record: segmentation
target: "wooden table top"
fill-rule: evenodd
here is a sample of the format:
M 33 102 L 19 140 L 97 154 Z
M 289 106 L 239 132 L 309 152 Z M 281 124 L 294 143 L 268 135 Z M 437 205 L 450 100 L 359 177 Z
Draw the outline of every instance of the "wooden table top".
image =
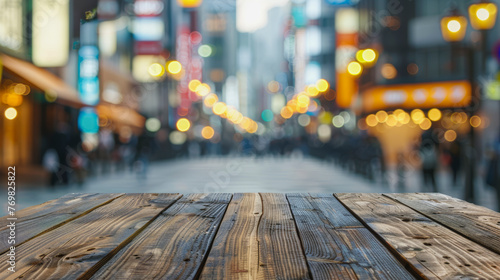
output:
M 500 213 L 441 194 L 300 194 L 256 193 L 234 194 L 143 194 L 73 194 L 16 212 L 16 225 L 15 272 L 8 271 L 10 246 L 7 242 L 9 233 L 7 217 L 0 218 L 0 279 L 274 279 L 500 279 Z

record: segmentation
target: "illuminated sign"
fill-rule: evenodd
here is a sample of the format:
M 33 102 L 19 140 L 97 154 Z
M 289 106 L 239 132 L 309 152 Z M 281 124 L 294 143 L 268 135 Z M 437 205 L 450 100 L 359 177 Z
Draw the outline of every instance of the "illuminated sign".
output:
M 99 101 L 99 81 L 98 77 L 99 69 L 99 49 L 95 46 L 82 46 L 79 51 L 78 84 L 80 98 L 82 102 L 88 105 L 97 105 Z
M 337 96 L 336 101 L 339 107 L 343 108 L 347 108 L 351 106 L 358 92 L 358 84 L 356 78 L 347 72 L 347 65 L 354 60 L 357 49 L 358 42 L 359 20 L 359 15 L 358 11 L 352 8 L 342 8 L 337 10 L 335 16 L 336 42 L 336 86 Z
M 0 0 L 0 10 L 2 14 L 0 17 L 0 48 L 7 53 L 13 55 L 24 58 L 26 58 L 29 47 L 25 39 L 24 34 L 25 27 L 24 25 L 25 19 L 24 21 L 23 0 Z
M 98 133 L 99 129 L 99 118 L 94 108 L 88 107 L 83 107 L 85 108 L 81 108 L 79 113 L 78 120 L 78 126 L 80 130 L 84 133 Z
M 134 12 L 136 16 L 143 17 L 153 17 L 160 16 L 164 8 L 164 5 L 162 1 L 158 0 L 136 0 L 134 3 Z
M 400 85 L 384 86 L 378 86 L 365 91 L 362 98 L 364 112 L 372 112 L 378 110 L 392 108 L 404 108 L 408 109 L 417 108 L 443 108 L 464 107 L 469 105 L 471 100 L 471 86 L 469 82 L 465 81 L 454 81 L 450 82 L 444 82 Z
M 164 23 L 161 18 L 136 18 L 133 22 L 133 35 L 135 40 L 140 41 L 158 41 L 162 39 L 164 34 Z
M 69 29 L 70 25 L 69 16 L 69 9 L 70 5 L 69 0 L 38 0 L 33 2 L 32 37 L 32 60 L 34 64 L 40 67 L 57 67 L 66 65 L 69 54 Z

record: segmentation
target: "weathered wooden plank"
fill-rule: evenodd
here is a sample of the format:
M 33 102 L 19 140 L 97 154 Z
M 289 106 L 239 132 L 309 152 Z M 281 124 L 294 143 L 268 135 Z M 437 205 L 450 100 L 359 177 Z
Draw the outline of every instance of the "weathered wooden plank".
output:
M 427 194 L 421 193 L 413 194 L 384 194 L 406 205 L 428 217 L 461 234 L 491 250 L 500 254 L 500 213 L 491 210 L 487 208 L 472 204 L 465 201 L 442 194 L 431 193 Z
M 16 273 L 7 272 L 7 254 L 0 255 L 0 279 L 13 279 L 18 277 L 28 279 L 75 279 L 87 273 L 89 269 L 95 269 L 107 260 L 142 230 L 167 207 L 181 197 L 176 194 L 127 194 L 116 199 L 110 203 L 47 233 L 28 241 L 16 248 Z
M 217 194 L 192 194 L 181 199 L 157 218 L 153 223 L 128 245 L 116 255 L 91 278 L 93 279 L 194 279 L 200 272 L 225 211 L 231 199 L 231 194 Z
M 75 194 L 66 195 L 58 199 L 52 200 L 45 203 L 24 209 L 16 212 L 16 246 L 18 246 L 27 240 L 45 232 L 49 231 L 65 223 L 75 219 L 109 202 L 124 194 Z M 7 243 L 9 232 L 9 228 L 3 227 L 0 230 L 0 254 L 6 252 L 11 245 Z M 0 225 L 7 225 L 9 216 L 0 218 Z
M 307 263 L 295 225 L 293 217 L 287 200 L 285 194 L 278 194 L 262 193 L 262 198 L 263 212 L 258 229 L 259 251 L 259 262 L 258 279 L 312 279 L 307 266 Z
M 359 218 L 363 220 L 370 229 L 390 246 L 393 251 L 399 254 L 400 260 L 406 261 L 411 269 L 429 279 L 498 279 L 500 272 L 500 256 L 476 243 L 456 233 L 402 204 L 379 194 L 336 194 L 337 198 Z
M 200 279 L 256 279 L 259 267 L 259 244 L 257 235 L 259 222 L 262 215 L 262 201 L 260 195 L 255 193 L 248 193 L 244 194 L 234 194 L 226 212 L 214 241 L 208 257 L 201 274 Z
M 294 216 L 311 272 L 314 279 L 393 279 L 397 280 L 410 279 L 415 279 L 373 235 L 331 194 L 286 194 Z

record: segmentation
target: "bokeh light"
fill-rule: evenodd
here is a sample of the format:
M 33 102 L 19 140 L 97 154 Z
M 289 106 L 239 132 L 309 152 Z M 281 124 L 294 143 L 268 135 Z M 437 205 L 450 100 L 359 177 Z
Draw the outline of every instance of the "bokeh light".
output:
M 451 142 L 455 141 L 457 137 L 457 133 L 453 130 L 448 130 L 444 133 L 444 137 L 446 141 Z
M 149 74 L 154 77 L 162 77 L 165 72 L 165 70 L 163 66 L 159 63 L 153 63 L 149 66 L 148 70 Z
M 475 115 L 470 118 L 470 123 L 472 127 L 476 128 L 480 126 L 482 122 L 481 118 L 479 116 Z
M 267 86 L 268 91 L 271 93 L 276 93 L 280 90 L 280 86 L 279 82 L 275 81 L 270 81 Z
M 191 92 L 196 92 L 198 86 L 202 84 L 201 83 L 199 80 L 193 79 L 195 80 L 191 80 L 188 85 L 189 90 L 193 91 Z
M 429 109 L 428 116 L 431 121 L 439 121 L 441 119 L 442 115 L 441 111 L 439 109 L 435 108 L 434 108 L 430 110 Z
M 423 130 L 429 130 L 431 128 L 432 124 L 431 120 L 427 119 L 429 118 L 424 118 L 419 124 L 420 128 Z
M 264 110 L 263 110 L 261 114 L 261 117 L 263 121 L 268 122 L 272 121 L 274 117 L 274 115 L 272 111 L 268 109 Z
M 340 115 L 336 115 L 338 116 L 334 116 L 332 120 L 332 124 L 337 128 L 340 128 L 344 126 L 345 122 L 345 119 Z
M 419 124 L 424 120 L 425 116 L 425 115 L 422 110 L 418 109 L 414 109 L 411 113 L 411 117 L 412 121 L 416 124 Z
M 215 132 L 213 128 L 209 126 L 204 126 L 201 132 L 202 137 L 207 140 L 212 138 L 214 136 Z
M 386 79 L 392 79 L 396 78 L 397 74 L 397 71 L 393 64 L 387 63 L 382 66 L 381 71 L 382 76 Z
M 286 106 L 282 108 L 280 114 L 284 119 L 288 119 L 292 117 L 293 115 L 293 111 L 292 107 L 288 106 Z
M 11 108 L 7 108 L 4 113 L 5 117 L 9 120 L 12 120 L 16 118 L 18 113 L 17 114 L 17 110 L 15 108 L 9 107 Z
M 217 115 L 221 115 L 225 113 L 227 109 L 227 105 L 223 102 L 218 102 L 214 104 L 212 108 L 213 113 Z
M 198 54 L 202 57 L 209 57 L 211 56 L 213 51 L 211 46 L 209 45 L 201 45 L 198 49 Z
M 207 107 L 211 108 L 217 101 L 218 103 L 218 98 L 216 94 L 212 93 L 211 93 L 207 95 L 204 100 L 204 105 Z
M 150 118 L 146 120 L 145 125 L 146 129 L 150 132 L 157 132 L 161 127 L 161 122 L 156 118 Z
M 184 132 L 189 130 L 191 126 L 191 124 L 189 120 L 185 118 L 182 118 L 177 121 L 176 126 L 179 131 Z
M 306 114 L 301 114 L 297 119 L 300 126 L 305 127 L 309 125 L 310 123 L 310 116 Z
M 169 61 L 167 64 L 167 71 L 171 74 L 179 74 L 182 70 L 182 66 L 180 62 L 173 60 L 175 61 Z
M 181 145 L 186 142 L 187 136 L 185 133 L 177 131 L 172 131 L 169 136 L 169 139 L 172 144 L 177 145 Z
M 362 57 L 364 61 L 368 63 L 372 63 L 376 60 L 377 56 L 377 54 L 375 50 L 371 49 L 367 49 L 362 52 Z
M 378 123 L 378 121 L 376 115 L 372 114 L 371 114 L 366 117 L 366 124 L 370 127 L 375 127 Z
M 384 123 L 387 119 L 388 115 L 387 112 L 383 111 L 378 111 L 375 116 L 376 116 L 376 120 L 380 123 Z
M 348 73 L 353 76 L 358 76 L 362 74 L 363 69 L 362 65 L 358 62 L 357 61 L 353 61 L 348 64 L 347 69 Z
M 325 79 L 321 79 L 317 81 L 316 86 L 320 93 L 321 92 L 325 92 L 329 89 L 330 85 L 329 85 L 328 81 L 325 80 Z

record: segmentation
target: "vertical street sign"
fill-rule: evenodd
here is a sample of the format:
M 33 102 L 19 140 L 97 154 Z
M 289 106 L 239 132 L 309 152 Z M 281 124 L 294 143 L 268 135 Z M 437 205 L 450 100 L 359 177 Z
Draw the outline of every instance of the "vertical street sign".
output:
M 78 87 L 81 101 L 86 104 L 92 106 L 96 106 L 99 102 L 99 81 L 98 77 L 99 69 L 99 49 L 95 46 L 82 46 L 78 53 L 79 58 L 78 63 Z

